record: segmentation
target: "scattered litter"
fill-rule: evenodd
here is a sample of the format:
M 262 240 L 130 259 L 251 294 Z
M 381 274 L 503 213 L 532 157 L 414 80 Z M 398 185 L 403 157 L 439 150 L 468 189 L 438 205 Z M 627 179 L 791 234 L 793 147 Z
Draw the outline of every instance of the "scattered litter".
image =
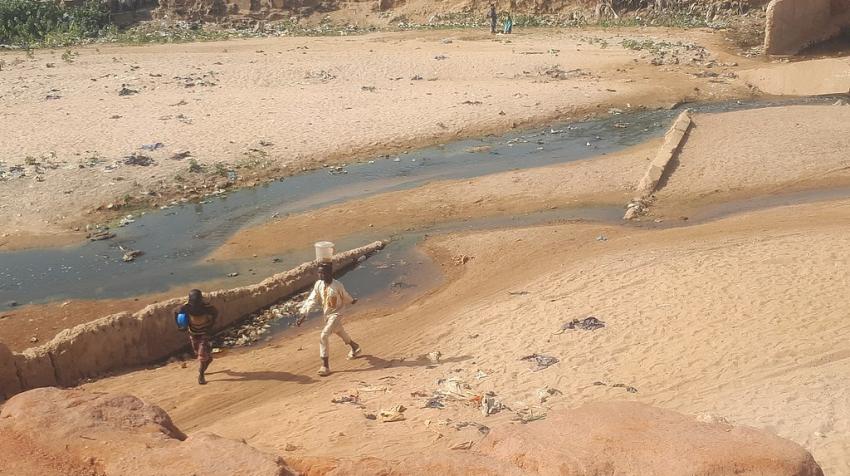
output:
M 478 370 L 475 375 L 475 379 L 480 380 L 486 379 L 489 375 L 486 373 L 480 370 Z
M 474 258 L 466 255 L 457 255 L 452 258 L 453 265 L 457 266 L 464 265 Z
M 546 413 L 537 413 L 536 415 L 532 409 L 525 409 L 516 412 L 516 417 L 513 418 L 512 421 L 518 421 L 524 424 L 535 421 L 544 419 L 546 417 Z
M 92 241 L 98 241 L 110 239 L 115 237 L 116 235 L 112 233 L 105 229 L 97 230 L 89 234 L 88 238 Z
M 543 370 L 559 362 L 559 359 L 554 357 L 536 353 L 531 355 L 523 357 L 519 360 L 528 361 L 533 361 L 536 363 L 536 367 L 531 369 L 534 371 L 538 371 Z
M 516 296 L 528 295 L 530 293 L 527 291 L 516 291 L 514 292 L 508 292 L 509 295 Z
M 459 399 L 468 400 L 477 396 L 474 392 L 471 391 L 471 387 L 461 380 L 453 378 L 438 381 L 438 383 L 441 387 L 440 392 L 447 396 L 450 396 Z
M 125 262 L 130 262 L 134 261 L 137 257 L 141 256 L 145 253 L 139 250 L 125 250 L 124 255 L 123 253 L 122 260 Z M 123 247 L 122 250 L 124 250 Z
M 441 359 L 442 355 L 440 351 L 435 351 L 430 353 L 426 356 L 429 361 L 434 364 L 439 364 Z
M 122 86 L 118 93 L 119 96 L 128 96 L 136 94 L 140 93 L 139 92 L 138 90 L 131 89 L 126 86 L 127 85 L 122 85 Z
M 443 403 L 443 395 L 435 395 L 426 401 L 423 408 L 441 409 L 445 407 Z
M 336 396 L 332 398 L 331 403 L 337 404 L 350 403 L 355 404 L 359 404 L 359 393 L 356 391 L 352 392 L 341 395 Z
M 405 416 L 402 414 L 406 411 L 406 407 L 402 405 L 397 405 L 389 409 L 382 409 L 380 412 L 381 421 L 385 423 L 390 422 L 396 422 L 405 420 Z
M 600 235 L 595 239 L 598 241 L 607 241 L 607 237 L 604 235 Z
M 465 100 L 467 101 L 464 101 L 460 104 L 469 105 L 480 105 L 483 103 L 480 101 L 475 100 L 477 101 Z
M 466 441 L 464 442 L 458 443 L 450 447 L 451 450 L 467 450 L 471 449 L 473 445 L 473 441 Z
M 171 154 L 170 160 L 182 160 L 186 158 L 191 156 L 191 152 L 187 150 L 183 150 L 185 151 L 181 151 L 175 152 L 172 156 Z
M 561 330 L 562 331 L 574 329 L 578 329 L 591 331 L 605 327 L 605 323 L 594 316 L 590 316 L 582 320 L 576 319 L 562 325 Z
M 419 81 L 424 79 L 423 77 L 417 74 L 417 75 L 412 76 L 410 79 L 414 81 Z
M 374 92 L 376 91 L 376 87 L 372 86 L 363 86 L 362 85 L 361 90 L 370 92 Z
M 377 420 L 377 415 L 376 415 L 373 413 L 368 413 L 364 414 L 364 417 L 369 420 Z
M 141 154 L 137 153 L 133 153 L 125 157 L 123 161 L 125 165 L 142 166 L 149 166 L 154 164 L 155 162 L 151 157 Z
M 625 388 L 627 392 L 632 393 L 636 393 L 639 391 L 634 387 L 630 386 L 626 386 L 628 385 L 622 383 L 618 383 L 611 386 L 613 388 Z
M 120 220 L 118 224 L 119 227 L 123 227 L 127 226 L 127 225 L 135 222 L 133 215 L 127 215 Z
M 545 386 L 538 390 L 536 395 L 539 402 L 544 404 L 550 397 L 558 395 L 562 395 L 562 392 L 556 389 L 548 387 L 549 386 Z
M 440 60 L 444 60 L 448 59 L 448 57 L 444 55 L 438 55 L 434 57 L 434 59 L 440 61 Z
M 227 273 L 227 277 L 238 277 L 239 275 L 239 273 L 237 272 L 233 272 L 228 274 Z
M 155 142 L 157 143 L 143 144 L 140 148 L 141 150 L 154 151 L 164 147 L 166 146 L 164 144 L 160 142 Z
M 481 402 L 481 409 L 482 413 L 485 417 L 499 412 L 506 407 L 498 400 L 493 392 L 489 392 L 488 394 L 484 396 Z

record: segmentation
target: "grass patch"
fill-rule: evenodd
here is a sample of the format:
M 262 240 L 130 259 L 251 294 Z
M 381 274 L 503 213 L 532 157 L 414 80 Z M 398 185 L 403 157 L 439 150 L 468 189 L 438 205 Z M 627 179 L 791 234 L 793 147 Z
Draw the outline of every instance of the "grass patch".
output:
M 109 12 L 105 3 L 95 0 L 91 0 L 80 6 L 67 9 L 59 7 L 56 2 L 36 0 L 0 0 L 0 44 L 20 46 L 26 48 L 33 46 L 66 46 L 78 43 L 84 40 L 98 37 L 109 24 Z

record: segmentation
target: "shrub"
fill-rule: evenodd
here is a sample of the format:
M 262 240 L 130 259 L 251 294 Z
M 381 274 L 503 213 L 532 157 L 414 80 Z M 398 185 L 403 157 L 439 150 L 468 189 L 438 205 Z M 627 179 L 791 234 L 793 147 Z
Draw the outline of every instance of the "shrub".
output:
M 51 0 L 1 0 L 0 5 L 0 44 L 13 44 L 25 46 L 46 43 L 54 45 L 61 44 L 69 44 L 84 38 L 95 38 L 109 23 L 109 12 L 106 3 L 95 0 L 91 0 L 80 6 L 64 10 Z

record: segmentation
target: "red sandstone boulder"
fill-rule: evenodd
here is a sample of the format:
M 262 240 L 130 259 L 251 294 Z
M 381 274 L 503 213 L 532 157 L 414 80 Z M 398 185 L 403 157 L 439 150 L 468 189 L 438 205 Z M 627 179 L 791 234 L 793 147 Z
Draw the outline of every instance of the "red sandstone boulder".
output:
M 26 446 L 75 464 L 89 462 L 94 474 L 147 476 L 220 475 L 261 475 L 278 476 L 292 474 L 281 458 L 258 451 L 244 443 L 226 439 L 207 433 L 201 433 L 186 437 L 173 423 L 168 415 L 161 409 L 130 395 L 116 395 L 50 388 L 42 388 L 20 394 L 10 399 L 0 410 L 0 444 L 25 438 Z
M 14 355 L 5 344 L 0 343 L 0 402 L 21 391 L 20 381 L 17 375 L 17 369 L 14 362 Z
M 550 475 L 641 475 L 670 476 L 748 475 L 777 476 L 822 476 L 823 472 L 810 454 L 797 444 L 766 432 L 747 427 L 713 423 L 702 423 L 689 416 L 632 402 L 590 403 L 580 408 L 549 415 L 546 420 L 527 424 L 495 428 L 480 444 L 478 452 L 529 474 Z

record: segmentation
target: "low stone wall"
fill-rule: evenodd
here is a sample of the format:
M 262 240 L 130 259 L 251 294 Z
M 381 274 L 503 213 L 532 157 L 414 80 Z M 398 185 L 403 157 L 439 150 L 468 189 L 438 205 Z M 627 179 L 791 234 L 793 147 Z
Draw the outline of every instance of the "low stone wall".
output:
M 809 46 L 835 37 L 850 26 L 850 0 L 772 0 L 768 7 L 764 46 L 766 55 L 794 55 Z
M 8 397 L 23 390 L 48 386 L 71 386 L 83 379 L 126 368 L 160 361 L 186 347 L 187 341 L 185 333 L 176 331 L 173 315 L 174 309 L 185 301 L 181 298 L 155 303 L 135 313 L 118 313 L 64 330 L 44 345 L 13 354 L 0 345 L 0 396 Z M 249 314 L 266 307 L 310 286 L 316 279 L 316 262 L 310 262 L 284 273 L 273 276 L 255 285 L 207 293 L 206 298 L 221 312 L 216 331 L 227 327 Z M 382 249 L 386 244 L 381 241 L 334 256 L 335 269 L 343 269 L 355 263 L 362 257 Z
M 627 209 L 624 219 L 629 220 L 634 218 L 643 212 L 647 200 L 655 191 L 658 184 L 667 171 L 669 165 L 680 150 L 686 136 L 692 124 L 690 110 L 684 110 L 677 118 L 666 134 L 664 142 L 649 165 L 644 175 L 637 185 L 635 197 Z

